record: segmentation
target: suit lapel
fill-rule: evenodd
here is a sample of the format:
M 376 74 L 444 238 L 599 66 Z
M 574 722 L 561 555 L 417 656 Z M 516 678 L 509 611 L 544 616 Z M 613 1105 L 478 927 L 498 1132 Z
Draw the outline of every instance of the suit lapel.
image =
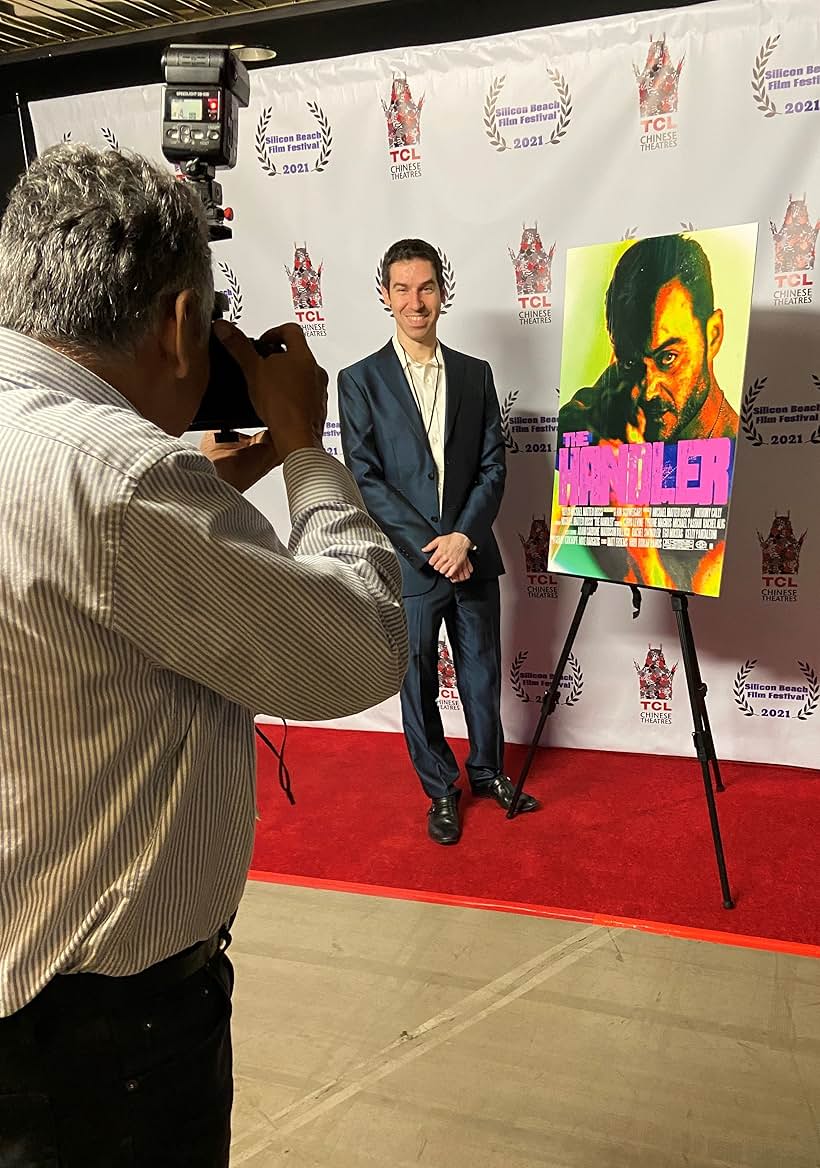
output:
M 465 363 L 461 354 L 442 345 L 441 349 L 445 367 L 447 400 L 446 407 L 444 442 L 445 448 L 451 439 L 465 390 Z
M 391 391 L 407 417 L 414 431 L 423 443 L 427 443 L 418 408 L 413 398 L 404 372 L 392 342 L 390 340 L 375 356 L 375 364 L 382 379 Z

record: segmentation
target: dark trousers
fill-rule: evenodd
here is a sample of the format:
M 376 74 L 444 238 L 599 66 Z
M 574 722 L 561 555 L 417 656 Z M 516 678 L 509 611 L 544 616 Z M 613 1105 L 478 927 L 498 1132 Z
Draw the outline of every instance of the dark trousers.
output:
M 438 705 L 438 635 L 443 620 L 452 649 L 459 694 L 464 712 L 470 746 L 466 767 L 472 789 L 491 783 L 503 770 L 503 735 L 500 716 L 500 607 L 498 578 L 453 584 L 441 575 L 428 593 L 404 598 L 409 633 L 410 651 L 408 668 L 401 691 L 403 727 L 410 756 L 428 797 L 434 800 L 453 793 L 459 769 L 452 751 L 445 739 Z
M 55 978 L 34 1000 L 16 1014 L 0 1020 L 0 1168 L 227 1168 L 229 1156 L 232 1071 L 230 1024 L 233 972 L 229 959 L 220 951 L 202 968 L 180 982 L 158 992 L 142 992 L 139 979 L 73 975 Z

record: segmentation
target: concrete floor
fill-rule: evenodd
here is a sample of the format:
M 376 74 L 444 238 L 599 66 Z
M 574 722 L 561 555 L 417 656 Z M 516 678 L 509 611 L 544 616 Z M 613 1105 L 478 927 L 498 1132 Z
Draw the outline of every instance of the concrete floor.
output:
M 521 916 L 262 884 L 249 884 L 234 930 L 236 1095 L 232 1168 L 405 1168 L 798 1168 L 820 1167 L 820 961 Z

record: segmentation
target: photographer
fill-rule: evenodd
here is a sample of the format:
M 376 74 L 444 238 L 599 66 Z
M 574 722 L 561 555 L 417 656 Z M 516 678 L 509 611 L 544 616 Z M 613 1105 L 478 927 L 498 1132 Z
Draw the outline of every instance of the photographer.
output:
M 223 950 L 248 869 L 254 830 L 254 711 L 305 720 L 353 714 L 399 691 L 407 658 L 400 571 L 390 544 L 367 514 L 352 477 L 321 448 L 327 381 L 295 324 L 265 334 L 287 350 L 263 360 L 233 325 L 216 327 L 244 371 L 253 403 L 268 431 L 225 448 L 206 443 L 203 454 L 178 440 L 195 415 L 206 384 L 213 287 L 207 230 L 200 202 L 187 186 L 138 157 L 65 145 L 46 152 L 16 185 L 0 230 L 0 486 L 4 532 L 0 548 L 0 658 L 3 726 L 0 735 L 0 1164 L 100 1168 L 227 1165 L 232 1087 L 229 1021 L 232 970 Z M 289 549 L 239 492 L 282 464 L 293 525 Z

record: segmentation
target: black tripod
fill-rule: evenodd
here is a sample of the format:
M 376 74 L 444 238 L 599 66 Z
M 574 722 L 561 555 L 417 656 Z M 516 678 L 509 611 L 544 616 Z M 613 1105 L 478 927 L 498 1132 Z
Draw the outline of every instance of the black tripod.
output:
M 676 619 L 683 658 L 694 728 L 693 739 L 702 772 L 724 908 L 731 910 L 734 906 L 729 885 L 712 782 L 712 772 L 716 790 L 724 791 L 707 712 L 705 699 L 707 688 L 701 677 L 688 609 L 688 594 L 680 592 L 668 592 Z M 507 815 L 510 820 L 517 814 L 518 803 L 547 719 L 557 707 L 560 686 L 587 603 L 598 587 L 598 580 L 584 577 L 578 604 L 549 686 L 542 698 L 540 716 Z M 638 590 L 633 587 L 633 597 L 637 615 L 640 605 Z

